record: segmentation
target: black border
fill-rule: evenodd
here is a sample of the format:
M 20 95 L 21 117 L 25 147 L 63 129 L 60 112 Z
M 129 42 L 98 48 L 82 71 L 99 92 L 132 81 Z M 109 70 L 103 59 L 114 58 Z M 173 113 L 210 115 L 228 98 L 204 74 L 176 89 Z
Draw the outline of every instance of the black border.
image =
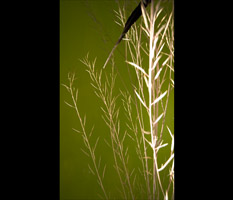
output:
M 60 84 L 59 79 L 59 20 L 60 0 L 55 1 L 36 1 L 24 2 L 26 1 L 11 2 L 7 5 L 3 7 L 6 12 L 4 20 L 7 25 L 3 29 L 7 36 L 3 38 L 7 48 L 3 48 L 5 53 L 9 53 L 9 58 L 3 57 L 8 61 L 2 68 L 2 76 L 4 79 L 4 87 L 7 92 L 3 95 L 9 105 L 3 104 L 6 109 L 5 119 L 9 120 L 9 123 L 2 123 L 6 126 L 4 134 L 8 139 L 2 139 L 6 145 L 5 151 L 7 154 L 5 163 L 6 169 L 4 172 L 6 179 L 1 181 L 9 190 L 9 192 L 5 190 L 7 199 L 42 199 L 59 200 L 59 97 L 60 99 L 59 88 Z
M 41 115 L 40 120 L 42 119 L 42 127 L 39 128 L 38 135 L 41 135 L 40 139 L 36 136 L 35 140 L 39 140 L 36 142 L 39 148 L 37 153 L 40 161 L 37 167 L 36 165 L 38 182 L 36 180 L 36 185 L 38 185 L 36 192 L 37 196 L 36 197 L 40 196 L 40 199 L 59 199 L 59 189 L 60 185 L 59 180 L 59 152 L 60 154 L 59 145 L 60 145 L 59 138 L 59 120 L 60 92 L 59 94 L 60 83 L 59 79 L 60 75 L 59 52 L 60 54 L 59 45 L 59 38 L 60 40 L 59 31 L 59 21 L 60 17 L 59 13 L 60 9 L 60 1 L 55 1 L 37 2 L 37 6 L 41 4 L 38 9 L 39 13 L 38 21 L 36 20 L 40 26 L 37 30 L 41 30 L 36 35 L 36 39 L 38 43 L 38 60 L 39 60 L 37 69 L 42 69 L 39 73 L 38 92 L 40 93 L 39 102 L 39 107 Z M 41 122 L 37 124 L 40 126 Z
M 219 178 L 223 179 L 221 173 L 227 169 L 222 170 L 222 161 L 219 160 L 220 156 L 226 154 L 219 151 L 226 149 L 221 146 L 221 139 L 224 135 L 225 118 L 220 117 L 224 115 L 218 105 L 227 106 L 220 94 L 223 94 L 224 88 L 220 84 L 226 81 L 226 75 L 222 69 L 224 58 L 221 57 L 223 47 L 218 44 L 221 37 L 222 43 L 226 35 L 222 35 L 220 25 L 226 18 L 222 19 L 223 13 L 227 12 L 221 3 L 214 4 L 209 2 L 189 1 L 186 2 L 175 0 L 175 195 L 176 199 L 217 199 L 220 195 L 222 200 L 225 195 L 221 187 L 227 186 L 220 183 Z

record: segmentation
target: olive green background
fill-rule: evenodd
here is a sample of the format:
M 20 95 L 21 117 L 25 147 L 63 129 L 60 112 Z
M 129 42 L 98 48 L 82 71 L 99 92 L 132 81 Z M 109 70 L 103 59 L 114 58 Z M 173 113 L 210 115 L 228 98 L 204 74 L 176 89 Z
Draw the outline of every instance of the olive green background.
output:
M 97 148 L 96 153 L 97 159 L 101 155 L 102 160 L 101 171 L 105 163 L 107 165 L 104 182 L 107 192 L 111 192 L 111 196 L 120 198 L 116 189 L 119 185 L 118 178 L 113 167 L 113 161 L 111 149 L 103 142 L 103 138 L 109 139 L 109 132 L 107 127 L 101 117 L 102 113 L 101 109 L 102 103 L 100 99 L 94 94 L 94 90 L 90 84 L 90 79 L 85 67 L 79 60 L 85 57 L 89 51 L 89 57 L 92 62 L 96 56 L 96 69 L 101 69 L 111 49 L 121 33 L 122 28 L 113 21 L 117 19 L 113 10 L 118 10 L 118 4 L 113 0 L 60 0 L 60 84 L 68 84 L 68 72 L 75 72 L 77 79 L 74 86 L 79 89 L 78 107 L 82 117 L 87 116 L 87 131 L 90 131 L 93 125 L 95 126 L 92 138 L 90 143 L 94 144 L 96 137 L 101 136 Z M 98 199 L 97 193 L 102 195 L 102 191 L 97 183 L 96 177 L 91 174 L 87 166 L 92 164 L 91 159 L 83 154 L 80 148 L 85 149 L 81 135 L 72 130 L 71 128 L 80 129 L 79 121 L 73 109 L 67 106 L 64 102 L 72 103 L 70 95 L 64 87 L 60 86 L 60 200 L 73 199 Z M 130 83 L 123 55 L 124 53 L 124 41 L 118 47 L 114 54 L 115 62 L 126 85 Z M 166 121 L 173 133 L 174 130 L 174 91 L 171 92 Z M 129 169 L 135 168 L 138 164 L 132 140 L 127 139 L 125 145 L 129 147 L 130 156 L 129 161 Z M 122 6 L 125 2 L 127 16 L 136 7 L 139 1 L 123 1 L 118 1 Z M 164 148 L 161 152 L 161 162 L 163 162 L 168 158 L 169 148 Z M 124 89 L 120 78 L 118 78 L 116 85 L 116 94 L 120 88 Z M 124 121 L 125 121 L 124 114 L 120 114 L 120 118 L 123 132 L 125 128 Z M 164 141 L 171 142 L 166 128 L 164 134 L 165 137 Z M 111 69 L 109 64 L 105 70 L 108 75 Z M 132 70 L 133 79 L 135 80 L 134 73 Z M 118 101 L 119 106 L 122 101 Z

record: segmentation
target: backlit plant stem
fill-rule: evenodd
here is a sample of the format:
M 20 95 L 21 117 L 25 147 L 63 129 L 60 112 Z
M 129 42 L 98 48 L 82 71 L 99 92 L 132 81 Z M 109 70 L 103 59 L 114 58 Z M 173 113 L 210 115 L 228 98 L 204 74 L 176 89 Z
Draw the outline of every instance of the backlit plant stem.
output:
M 77 105 L 74 95 L 72 86 L 74 78 L 74 75 L 73 75 L 70 80 L 70 83 L 69 88 L 72 99 L 76 113 L 80 122 L 81 127 L 87 146 L 87 147 L 91 156 L 95 170 L 100 186 L 104 194 L 105 199 L 108 199 L 108 197 L 106 193 L 105 189 L 103 185 L 102 179 L 99 173 L 98 166 L 97 168 L 96 159 L 93 150 L 90 145 L 87 135 L 84 123 L 80 115 Z

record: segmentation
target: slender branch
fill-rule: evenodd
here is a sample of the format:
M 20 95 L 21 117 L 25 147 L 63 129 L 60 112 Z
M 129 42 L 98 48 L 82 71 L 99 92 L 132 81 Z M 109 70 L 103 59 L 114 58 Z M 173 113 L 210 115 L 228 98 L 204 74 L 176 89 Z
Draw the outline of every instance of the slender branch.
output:
M 98 181 L 99 184 L 104 194 L 105 198 L 105 199 L 109 199 L 105 190 L 102 180 L 101 175 L 100 176 L 99 171 L 96 163 L 96 159 L 94 154 L 94 150 L 92 149 L 88 139 L 85 127 L 85 124 L 81 117 L 77 106 L 76 100 L 77 94 L 76 96 L 74 95 L 73 86 L 73 82 L 75 78 L 75 77 L 74 73 L 70 79 L 69 77 L 70 82 L 69 89 L 72 99 L 74 106 L 73 106 L 79 119 L 82 131 L 87 147 L 89 151 L 89 153 L 92 159 L 96 175 L 97 175 Z M 89 165 L 88 165 L 91 172 L 94 174 L 94 173 L 91 169 Z

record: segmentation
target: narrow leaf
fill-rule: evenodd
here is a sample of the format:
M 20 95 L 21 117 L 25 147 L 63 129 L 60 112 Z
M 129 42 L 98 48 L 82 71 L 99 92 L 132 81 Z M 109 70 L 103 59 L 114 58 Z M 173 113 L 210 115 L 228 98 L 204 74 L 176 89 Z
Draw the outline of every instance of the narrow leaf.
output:
M 160 68 L 158 72 L 156 74 L 154 80 L 156 80 L 159 76 L 162 70 L 162 68 Z
M 141 8 L 142 14 L 144 20 L 143 20 L 147 30 L 149 30 L 149 28 L 146 16 L 146 10 L 143 4 L 141 4 Z
M 71 129 L 78 133 L 82 133 L 82 132 L 73 128 Z
M 121 143 L 123 146 L 124 139 L 125 141 L 125 137 L 127 133 L 127 131 L 125 131 L 125 132 L 122 139 Z
M 131 173 L 130 174 L 130 178 L 132 176 L 135 170 L 135 169 L 134 167 Z
M 164 113 L 162 113 L 155 121 L 154 123 L 153 121 L 153 125 L 157 124 L 158 122 L 162 117 Z
M 161 39 L 162 41 L 164 37 L 169 24 L 173 13 L 171 13 L 168 20 L 163 34 Z
M 152 175 L 153 174 L 149 171 L 145 171 L 148 175 Z
M 67 92 L 70 92 L 70 88 L 66 85 L 64 84 L 60 84 L 63 86 L 69 91 Z
M 154 70 L 159 61 L 161 57 L 161 55 L 157 57 L 155 61 L 151 70 Z
M 102 114 L 102 118 L 107 126 L 110 128 L 111 128 L 110 124 L 109 124 L 103 115 Z
M 133 181 L 133 187 L 135 185 L 137 174 L 135 174 Z
M 97 146 L 99 139 L 99 137 L 98 137 L 94 146 L 93 151 L 94 153 Z
M 126 163 L 128 164 L 129 158 L 129 153 L 126 159 Z
M 99 88 L 92 83 L 90 83 L 94 89 L 95 88 L 97 91 L 98 89 Z
M 103 170 L 102 178 L 104 178 L 106 167 L 106 163 Z
M 172 139 L 174 138 L 172 133 L 168 126 L 167 127 L 167 128 Z
M 174 80 L 172 79 L 170 79 L 173 85 L 174 85 Z
M 168 145 L 168 143 L 164 143 L 166 144 L 161 145 L 156 148 L 158 150 Z
M 94 129 L 94 124 L 89 134 L 89 138 L 90 138 L 92 134 Z
M 153 158 L 146 156 L 148 157 L 141 157 L 144 159 L 151 159 Z
M 101 156 L 100 156 L 98 164 L 98 169 L 99 169 L 101 161 Z
M 89 165 L 88 163 L 88 167 L 90 171 L 93 175 L 95 175 L 94 171 L 92 169 Z
M 145 75 L 144 78 L 147 88 L 149 88 L 149 85 L 148 80 Z
M 171 150 L 172 152 L 174 149 L 174 137 L 170 130 L 168 126 L 167 127 L 167 128 L 172 139 Z
M 120 26 L 121 27 L 123 26 L 118 22 L 114 20 L 114 22 Z
M 89 148 L 88 141 L 84 134 L 82 135 L 84 143 L 87 148 Z
M 157 55 L 160 55 L 161 52 L 165 44 L 166 43 L 163 43 L 158 52 Z
M 145 141 L 152 147 L 153 150 L 154 147 L 151 142 L 150 142 L 145 138 L 144 137 Z
M 80 148 L 83 153 L 87 156 L 89 157 L 89 154 L 81 148 Z
M 145 71 L 145 70 L 141 68 L 141 67 L 136 64 L 132 62 L 126 61 L 127 63 L 133 66 L 141 71 L 144 75 L 148 77 L 148 75 Z
M 132 132 L 133 130 L 130 126 L 130 124 L 129 126 L 127 122 L 126 125 Z
M 128 150 L 128 146 L 125 151 L 125 155 L 126 157 Z
M 78 89 L 76 91 L 75 100 L 77 103 L 78 97 Z
M 107 145 L 107 146 L 111 147 L 111 146 L 107 141 L 105 138 L 104 141 Z
M 73 108 L 75 107 L 65 101 L 64 102 L 65 104 L 72 108 Z
M 131 135 L 127 133 L 128 136 L 134 141 L 135 141 L 133 137 L 131 136 L 129 136 Z
M 166 91 L 162 94 L 157 98 L 156 98 L 152 104 L 153 105 L 157 103 L 159 101 L 166 95 L 167 91 Z
M 142 100 L 140 96 L 135 89 L 135 92 L 138 98 L 147 110 L 148 110 L 147 106 L 146 105 L 143 100 Z
M 154 37 L 154 40 L 157 42 L 156 40 L 158 40 L 158 37 L 162 30 L 164 29 L 165 25 L 161 26 L 160 28 L 156 33 Z M 153 44 L 156 45 L 156 43 Z
M 170 58 L 169 56 L 162 64 L 162 66 L 164 66 Z
M 149 32 L 142 26 L 141 25 L 142 30 L 146 33 L 148 37 L 150 36 Z
M 160 13 L 161 13 L 163 9 L 162 8 L 157 12 L 155 12 L 156 16 L 157 19 Z
M 168 191 L 166 191 L 165 200 L 168 200 Z
M 85 126 L 86 122 L 86 116 L 85 114 L 83 121 L 83 125 Z
M 169 163 L 172 159 L 173 159 L 174 155 L 173 153 L 168 160 L 167 160 L 165 164 L 161 166 L 162 167 L 158 169 L 158 172 L 162 171 Z
M 174 147 L 174 139 L 173 137 L 171 146 L 171 150 L 173 153 Z
M 143 133 L 147 135 L 150 135 L 151 133 L 152 132 L 148 131 L 143 130 Z

